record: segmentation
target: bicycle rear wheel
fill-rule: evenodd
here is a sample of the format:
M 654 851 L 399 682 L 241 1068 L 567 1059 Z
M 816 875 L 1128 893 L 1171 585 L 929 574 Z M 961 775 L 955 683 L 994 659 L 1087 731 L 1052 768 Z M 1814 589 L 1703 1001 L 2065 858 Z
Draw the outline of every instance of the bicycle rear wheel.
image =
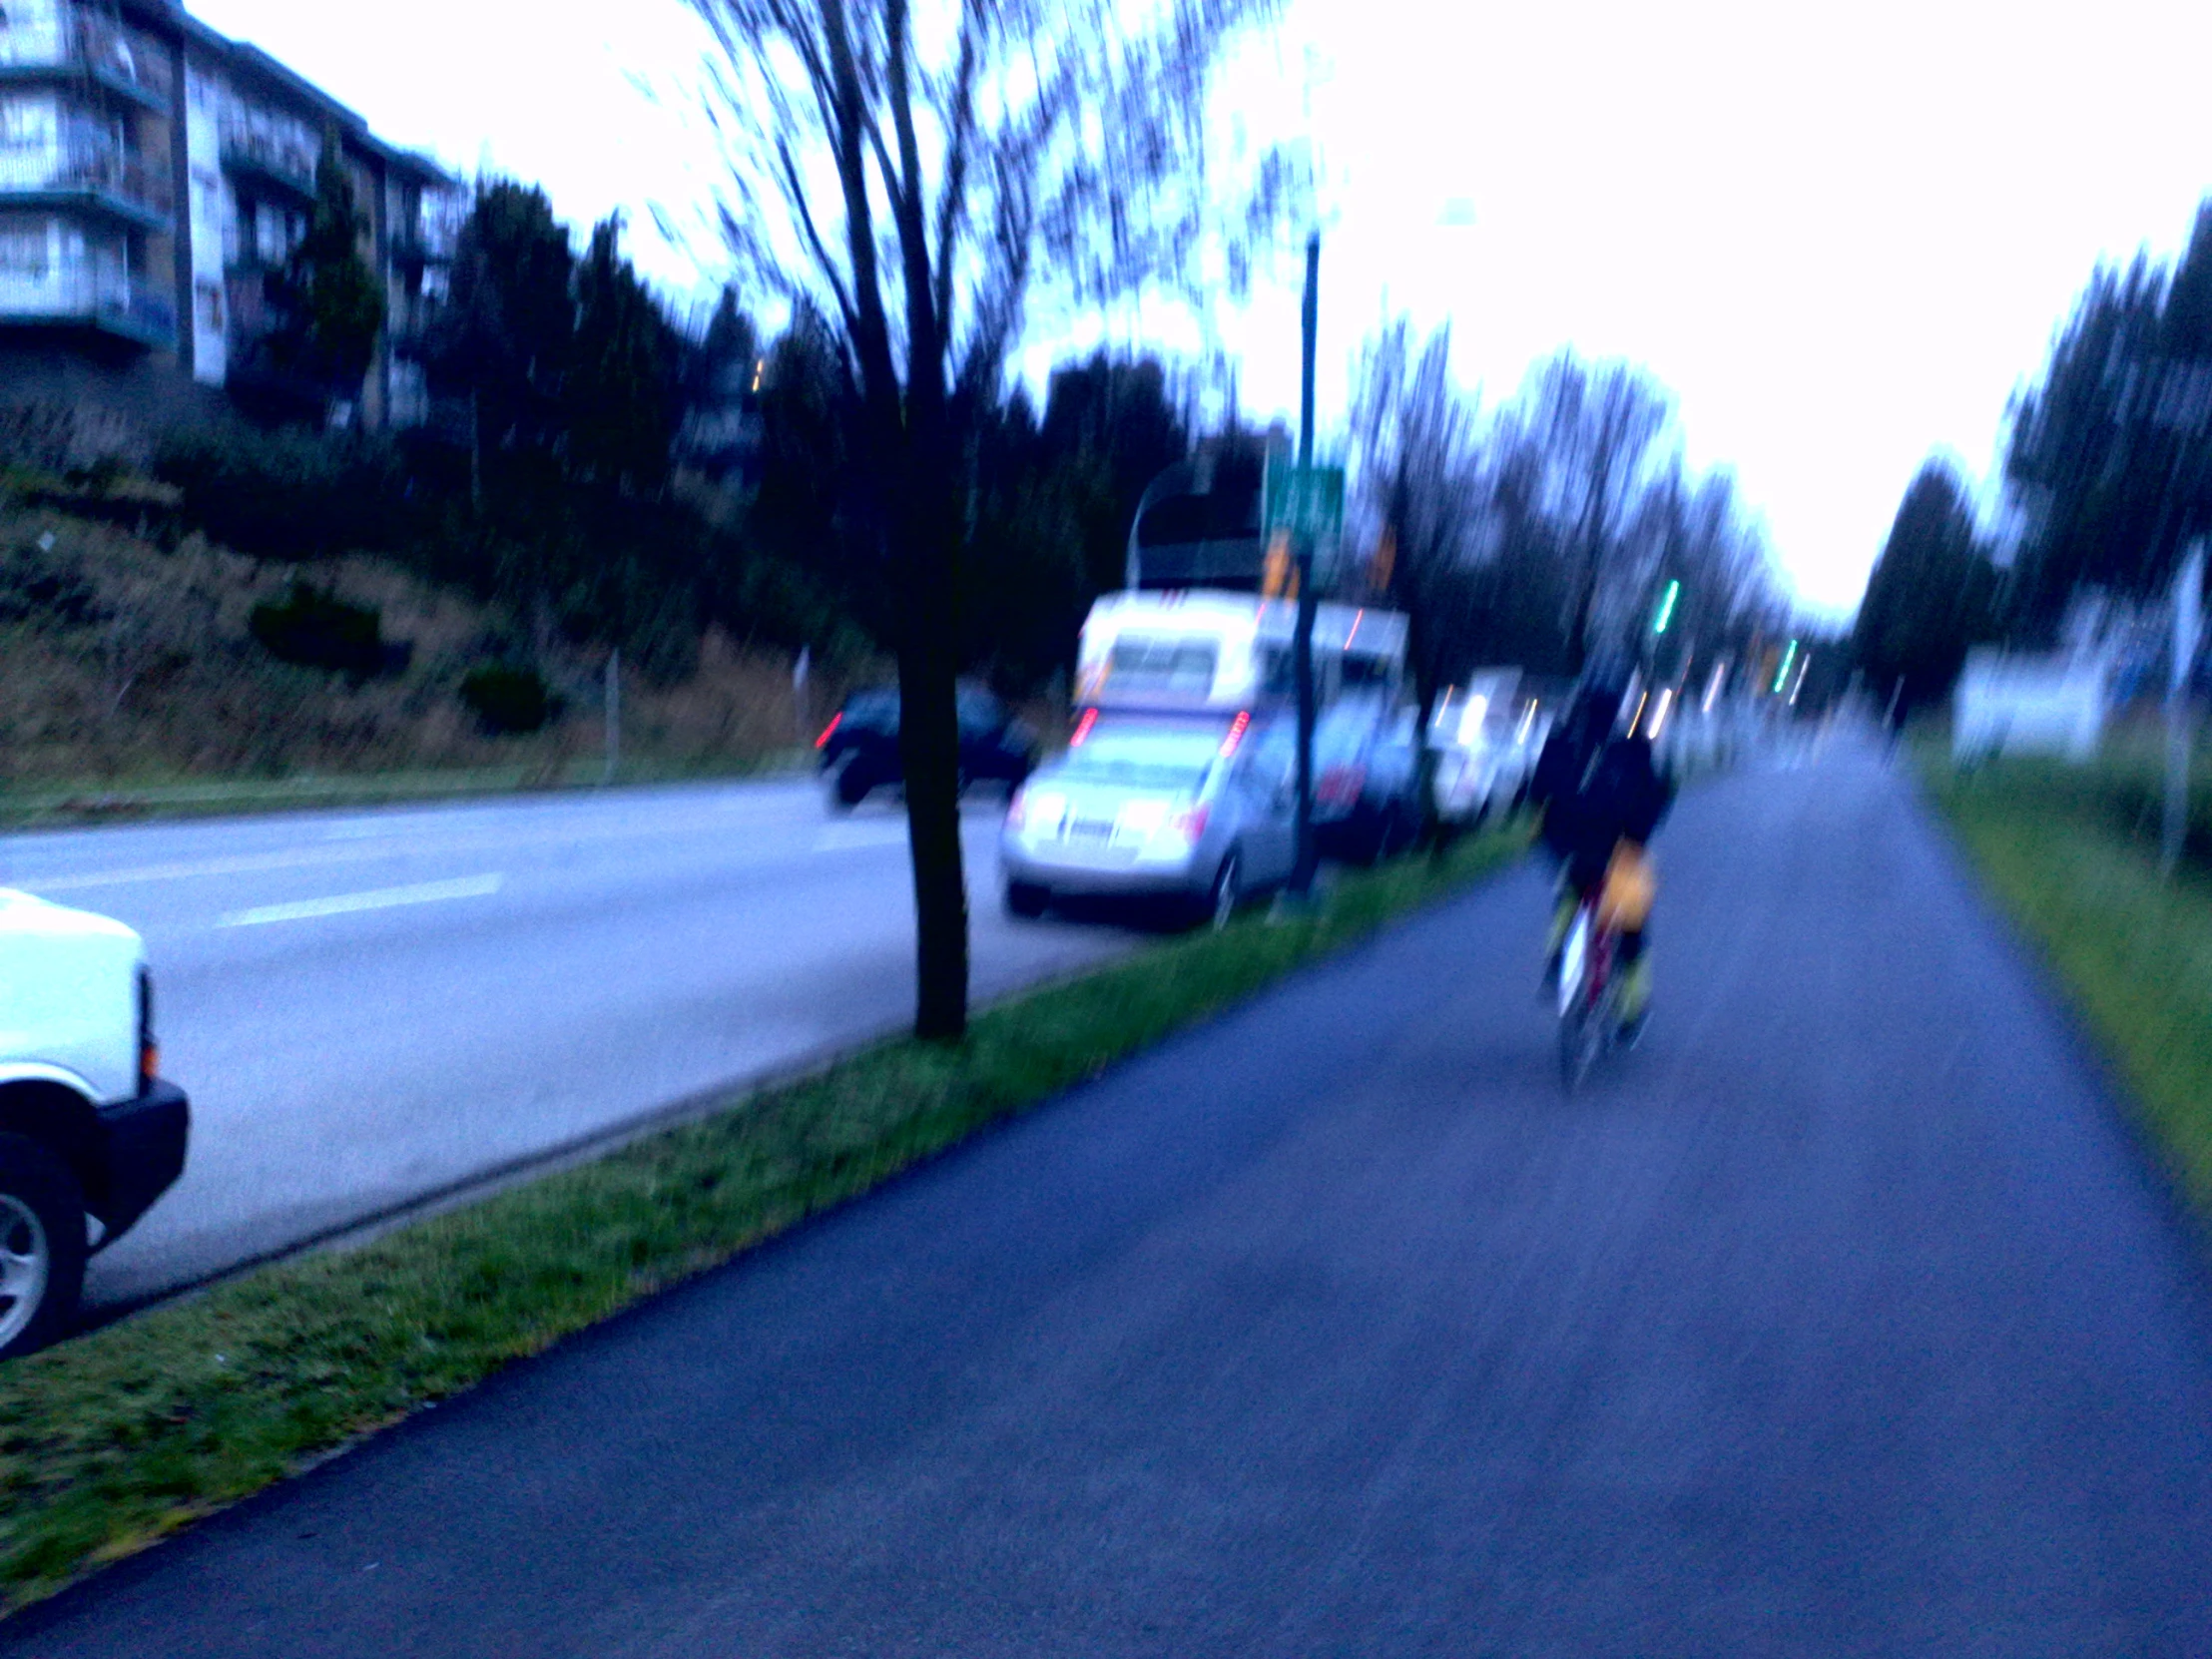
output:
M 1595 1007 L 1579 997 L 1575 1006 L 1562 1015 L 1559 1027 L 1559 1053 L 1563 1088 L 1572 1093 L 1585 1082 L 1608 1041 L 1603 1000 Z

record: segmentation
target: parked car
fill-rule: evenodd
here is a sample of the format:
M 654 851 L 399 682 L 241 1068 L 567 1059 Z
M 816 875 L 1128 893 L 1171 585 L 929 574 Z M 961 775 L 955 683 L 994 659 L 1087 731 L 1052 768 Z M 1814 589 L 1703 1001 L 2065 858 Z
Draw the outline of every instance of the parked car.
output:
M 1252 741 L 1250 716 L 1232 718 L 1113 716 L 1089 723 L 1064 755 L 1042 766 L 1012 797 L 1000 840 L 1006 906 L 1015 916 L 1040 916 L 1056 898 L 1083 895 L 1167 898 L 1222 924 L 1248 895 L 1286 882 L 1296 861 L 1293 780 L 1280 762 L 1281 747 Z
M 177 1179 L 185 1164 L 190 1105 L 184 1092 L 159 1076 L 153 1017 L 153 988 L 139 935 L 119 921 L 0 888 L 0 1360 L 41 1347 L 66 1331 L 76 1310 L 88 1255 L 120 1238 Z M 87 1217 L 100 1228 L 93 1241 Z
M 875 789 L 903 785 L 903 773 L 898 744 L 900 709 L 899 692 L 893 686 L 852 693 L 816 742 L 832 809 L 850 810 Z M 1040 748 L 1035 732 L 1008 712 L 996 697 L 980 687 L 961 686 L 956 693 L 962 787 L 992 781 L 1013 790 L 1033 769 Z
M 1436 812 L 1447 823 L 1473 825 L 1494 812 L 1509 811 L 1523 801 L 1535 762 L 1550 728 L 1550 719 L 1537 710 L 1492 707 L 1471 721 L 1461 709 L 1432 726 L 1429 740 L 1433 757 Z
M 1317 850 L 1329 856 L 1368 864 L 1411 844 L 1420 825 L 1413 712 L 1385 701 L 1361 699 L 1341 703 L 1324 712 L 1316 724 L 1314 766 L 1314 820 Z

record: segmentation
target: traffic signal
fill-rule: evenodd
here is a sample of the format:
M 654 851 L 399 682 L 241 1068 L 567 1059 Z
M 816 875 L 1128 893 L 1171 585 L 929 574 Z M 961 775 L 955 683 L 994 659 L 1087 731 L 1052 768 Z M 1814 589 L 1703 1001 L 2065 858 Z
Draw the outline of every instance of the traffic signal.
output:
M 1655 636 L 1663 635 L 1669 627 L 1680 596 L 1681 584 L 1679 580 L 1669 580 L 1664 589 L 1654 616 L 1652 631 Z
M 1279 528 L 1271 538 L 1266 552 L 1263 576 L 1262 593 L 1264 598 L 1273 599 L 1285 597 L 1291 590 L 1291 561 L 1290 538 L 1288 530 Z

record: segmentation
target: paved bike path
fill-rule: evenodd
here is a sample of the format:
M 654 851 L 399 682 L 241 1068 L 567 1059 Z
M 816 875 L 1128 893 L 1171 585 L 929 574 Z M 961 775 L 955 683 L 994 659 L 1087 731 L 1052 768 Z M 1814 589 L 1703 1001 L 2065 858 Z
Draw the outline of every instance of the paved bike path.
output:
M 1848 751 L 1800 771 L 1748 771 L 1688 796 L 1660 841 L 1659 1000 L 1645 1045 L 1563 1100 L 1532 975 L 1545 892 L 1532 870 L 1487 885 L 978 1142 L 1 1628 L 0 1651 L 49 1655 L 465 1655 L 2175 1654 L 2212 1653 L 2212 1295 L 2200 1252 L 2060 1019 L 1900 780 Z

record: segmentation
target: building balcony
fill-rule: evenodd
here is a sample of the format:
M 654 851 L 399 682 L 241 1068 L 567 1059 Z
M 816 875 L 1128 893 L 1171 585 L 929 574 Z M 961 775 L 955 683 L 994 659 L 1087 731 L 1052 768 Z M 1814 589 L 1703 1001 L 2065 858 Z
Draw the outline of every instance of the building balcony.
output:
M 316 150 L 286 135 L 227 122 L 220 131 L 221 163 L 226 169 L 293 198 L 298 205 L 311 207 L 316 199 L 316 176 L 319 157 Z
M 442 226 L 401 224 L 393 227 L 388 236 L 389 258 L 394 266 L 402 268 L 449 264 L 453 258 L 455 240 L 451 231 Z
M 159 113 L 168 113 L 174 100 L 174 74 L 169 60 L 154 45 L 137 42 L 113 21 L 83 12 L 65 13 L 59 28 L 44 30 L 20 28 L 0 32 L 0 85 L 15 83 L 87 82 L 122 100 Z
M 61 209 L 92 212 L 141 230 L 164 231 L 171 225 L 172 198 L 168 174 L 127 153 L 108 149 L 52 152 L 0 153 L 0 207 Z
M 0 328 L 86 329 L 141 347 L 173 348 L 176 342 L 176 314 L 172 303 L 118 276 L 66 269 L 42 280 L 20 276 L 0 277 Z

